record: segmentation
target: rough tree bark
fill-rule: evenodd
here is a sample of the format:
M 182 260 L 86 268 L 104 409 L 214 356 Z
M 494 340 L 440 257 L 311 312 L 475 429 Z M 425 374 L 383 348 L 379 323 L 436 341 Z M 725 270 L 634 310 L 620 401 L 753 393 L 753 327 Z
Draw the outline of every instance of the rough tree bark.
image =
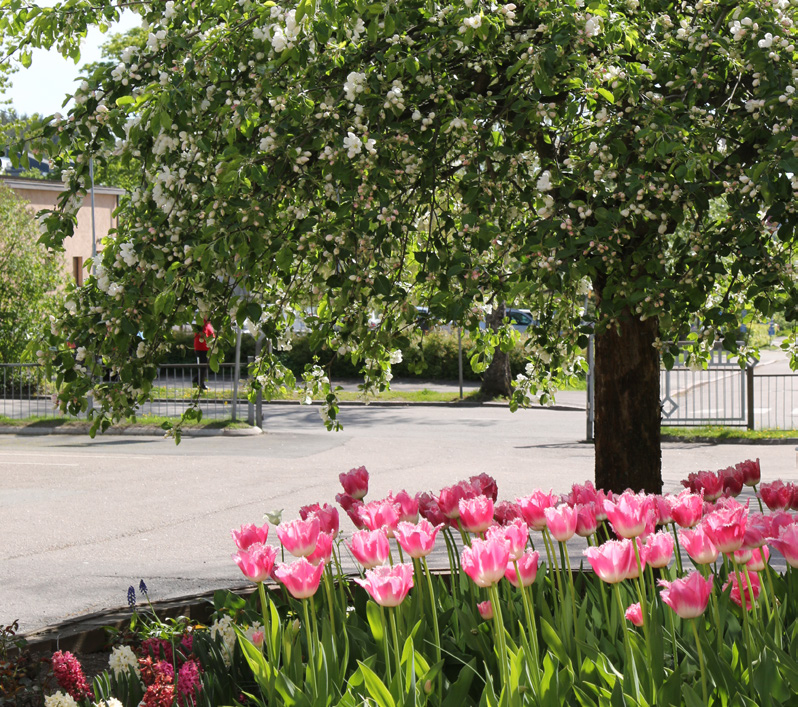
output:
M 662 490 L 660 431 L 659 353 L 653 345 L 658 334 L 658 322 L 654 319 L 643 321 L 628 315 L 617 329 L 613 327 L 595 337 L 595 479 L 597 487 L 619 492 L 629 489 L 658 493 Z
M 503 352 L 497 348 L 490 364 L 484 373 L 480 390 L 481 395 L 486 398 L 493 398 L 503 396 L 508 397 L 512 394 L 510 361 L 509 354 Z M 486 317 L 486 326 L 491 327 L 494 331 L 498 329 L 506 314 L 506 305 L 502 303 L 495 307 L 491 313 Z

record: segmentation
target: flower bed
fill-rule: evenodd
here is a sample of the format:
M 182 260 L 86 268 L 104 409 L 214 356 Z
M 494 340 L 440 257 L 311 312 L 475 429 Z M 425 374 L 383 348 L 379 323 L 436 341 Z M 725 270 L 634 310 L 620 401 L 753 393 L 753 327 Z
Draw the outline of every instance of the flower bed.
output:
M 48 707 L 83 705 L 141 707 L 245 705 L 439 705 L 455 707 L 466 705 L 790 705 L 798 703 L 798 622 L 796 615 L 798 548 L 798 488 L 778 481 L 760 485 L 759 463 L 748 461 L 718 472 L 691 474 L 682 493 L 670 496 L 604 493 L 587 482 L 563 497 L 539 490 L 512 502 L 498 502 L 496 482 L 484 474 L 431 495 L 401 493 L 367 503 L 368 473 L 362 467 L 340 476 L 345 491 L 336 498 L 359 530 L 343 540 L 337 507 L 317 504 L 300 509 L 299 519 L 276 524 L 279 547 L 268 544 L 270 526 L 245 525 L 231 533 L 238 550 L 232 558 L 258 589 L 247 600 L 228 592 L 216 592 L 212 624 L 199 626 L 184 618 L 161 620 L 151 608 L 135 615 L 128 630 L 117 633 L 109 670 L 88 685 L 76 660 L 69 654 L 56 653 L 52 665 L 61 690 L 45 699 Z M 576 534 L 587 539 L 586 559 L 593 571 L 576 571 L 566 543 Z M 442 541 L 451 563 L 446 577 L 429 571 L 426 557 Z M 349 552 L 360 565 L 359 576 L 349 579 L 342 573 L 341 552 Z M 785 572 L 774 571 L 770 563 L 771 546 L 786 558 Z M 748 485 L 756 492 L 755 509 L 735 499 Z

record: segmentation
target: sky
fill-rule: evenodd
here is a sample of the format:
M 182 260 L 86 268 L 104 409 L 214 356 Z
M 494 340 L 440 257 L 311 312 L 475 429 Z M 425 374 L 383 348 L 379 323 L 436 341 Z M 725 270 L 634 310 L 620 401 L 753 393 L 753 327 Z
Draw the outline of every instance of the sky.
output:
M 27 70 L 20 66 L 19 71 L 11 76 L 12 86 L 0 99 L 10 99 L 10 105 L 20 114 L 30 115 L 37 112 L 44 115 L 50 115 L 56 112 L 67 113 L 61 106 L 67 94 L 73 94 L 82 64 L 100 60 L 101 56 L 100 46 L 114 33 L 123 32 L 140 25 L 141 18 L 131 13 L 124 13 L 120 22 L 113 24 L 104 35 L 96 28 L 91 28 L 83 42 L 81 60 L 77 65 L 70 59 L 65 59 L 56 51 L 34 50 L 31 65 Z M 55 4 L 51 1 L 39 3 L 45 5 Z

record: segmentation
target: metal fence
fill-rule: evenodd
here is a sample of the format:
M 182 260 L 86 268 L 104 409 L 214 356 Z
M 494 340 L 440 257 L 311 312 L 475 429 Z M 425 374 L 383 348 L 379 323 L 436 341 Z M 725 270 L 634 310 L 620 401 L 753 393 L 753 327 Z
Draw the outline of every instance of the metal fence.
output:
M 197 364 L 167 364 L 159 367 L 152 394 L 152 399 L 137 410 L 137 414 L 170 417 L 178 417 L 196 401 L 205 418 L 218 419 L 240 419 L 244 417 L 253 425 L 261 417 L 247 398 L 248 390 L 246 367 L 233 364 L 221 364 L 218 373 Z M 44 368 L 36 364 L 0 364 L 0 416 L 14 419 L 63 416 L 54 403 L 55 384 L 45 376 Z M 204 383 L 206 389 L 200 390 L 200 383 Z

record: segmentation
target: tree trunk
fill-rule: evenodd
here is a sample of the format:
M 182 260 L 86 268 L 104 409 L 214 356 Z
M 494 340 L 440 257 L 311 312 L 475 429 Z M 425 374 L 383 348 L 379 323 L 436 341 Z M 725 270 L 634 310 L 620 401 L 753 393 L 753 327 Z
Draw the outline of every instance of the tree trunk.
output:
M 595 351 L 595 479 L 597 487 L 620 493 L 628 488 L 638 491 L 660 493 L 662 489 L 660 426 L 661 421 L 659 379 L 660 356 L 653 345 L 658 334 L 658 322 L 654 319 L 643 321 L 633 316 L 620 323 L 620 329 L 611 328 L 596 336 Z
M 509 354 L 504 352 L 497 348 L 494 353 L 493 359 L 484 373 L 480 390 L 481 395 L 486 398 L 493 398 L 502 396 L 509 397 L 512 393 L 510 365 Z M 507 307 L 502 303 L 496 307 L 486 318 L 486 325 L 496 331 L 504 319 Z

